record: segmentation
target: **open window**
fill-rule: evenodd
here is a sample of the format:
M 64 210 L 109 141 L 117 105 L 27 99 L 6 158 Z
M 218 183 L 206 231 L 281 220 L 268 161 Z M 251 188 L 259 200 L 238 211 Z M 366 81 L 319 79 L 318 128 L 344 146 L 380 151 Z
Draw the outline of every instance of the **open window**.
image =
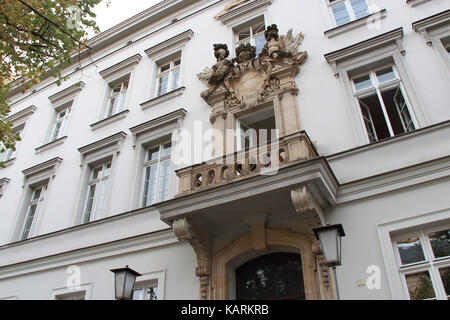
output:
M 415 130 L 416 126 L 412 116 L 402 84 L 394 65 L 390 64 L 374 69 L 369 70 L 362 73 L 351 76 L 352 85 L 355 97 L 357 100 L 360 108 L 361 114 L 370 143 Z
M 237 147 L 238 150 L 246 149 L 252 147 L 265 143 L 277 138 L 275 133 L 276 127 L 275 116 L 273 107 L 269 107 L 238 118 L 236 127 L 238 132 Z

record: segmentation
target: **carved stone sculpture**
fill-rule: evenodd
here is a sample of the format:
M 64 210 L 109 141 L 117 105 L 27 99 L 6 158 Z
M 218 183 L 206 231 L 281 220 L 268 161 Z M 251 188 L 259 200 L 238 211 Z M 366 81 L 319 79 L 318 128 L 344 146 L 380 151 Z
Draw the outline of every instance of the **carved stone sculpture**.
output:
M 303 40 L 303 34 L 299 33 L 295 38 L 290 29 L 286 36 L 280 36 L 277 26 L 273 24 L 266 29 L 265 34 L 267 42 L 260 54 L 256 57 L 256 48 L 247 43 L 239 45 L 236 49 L 236 58 L 227 61 L 229 52 L 226 44 L 214 44 L 214 52 L 217 62 L 212 68 L 207 68 L 196 76 L 209 88 L 201 93 L 202 98 L 213 107 L 213 113 L 210 118 L 213 123 L 218 116 L 227 113 L 233 113 L 246 108 L 250 109 L 274 96 L 288 91 L 297 94 L 297 88 L 292 78 L 299 72 L 299 68 L 306 58 L 306 52 L 299 52 L 298 48 Z M 289 81 L 280 81 L 282 77 L 290 77 Z M 224 99 L 215 99 L 214 95 L 224 96 Z

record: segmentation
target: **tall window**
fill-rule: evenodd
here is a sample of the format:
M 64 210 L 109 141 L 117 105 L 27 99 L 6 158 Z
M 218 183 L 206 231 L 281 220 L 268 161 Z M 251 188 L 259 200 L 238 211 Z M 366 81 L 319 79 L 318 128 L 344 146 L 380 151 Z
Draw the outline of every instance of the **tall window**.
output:
M 147 151 L 146 158 L 144 165 L 144 181 L 142 207 L 145 207 L 168 199 L 169 195 L 169 189 L 170 167 L 171 142 L 165 142 L 151 148 Z
M 388 65 L 353 77 L 352 80 L 354 95 L 358 101 L 366 130 L 370 142 L 375 142 L 396 135 L 415 130 L 416 126 L 409 110 L 407 101 L 405 97 L 400 79 L 393 65 Z
M 71 106 L 68 106 L 58 112 L 57 113 L 54 126 L 52 131 L 52 135 L 50 141 L 54 141 L 64 136 L 65 132 L 71 110 Z
M 178 88 L 179 86 L 180 70 L 181 58 L 178 54 L 178 56 L 167 62 L 163 63 L 158 66 L 157 83 L 157 96 L 159 96 L 169 92 Z
M 5 162 L 14 158 L 15 158 L 16 152 L 18 148 L 20 141 L 16 141 L 15 145 L 14 146 L 16 150 L 13 150 L 13 148 L 10 148 L 6 149 L 3 143 L 0 140 L 0 160 L 1 162 Z M 23 128 L 18 129 L 14 130 L 13 131 L 15 135 L 20 137 Z
M 442 43 L 446 51 L 450 58 L 450 36 L 449 36 L 447 37 L 446 37 L 442 39 L 441 40 Z
M 243 43 L 249 43 L 256 47 L 256 52 L 257 54 L 261 52 L 266 42 L 265 35 L 264 35 L 266 27 L 265 26 L 264 16 L 260 16 L 258 17 L 238 26 L 233 29 L 235 36 L 235 47 L 236 47 Z
M 328 4 L 335 20 L 336 26 L 340 26 L 350 22 L 364 17 L 369 15 L 370 11 L 366 0 L 328 0 Z
M 450 230 L 447 225 L 446 227 L 442 226 L 437 228 L 420 230 L 414 233 L 394 238 L 394 245 L 399 269 L 405 288 L 411 300 L 446 300 L 450 299 Z
M 128 80 L 117 84 L 111 87 L 111 88 L 106 116 L 107 117 L 109 117 L 113 115 L 122 111 L 123 111 L 128 88 L 129 84 Z
M 87 223 L 102 218 L 102 214 L 104 207 L 104 203 L 105 197 L 108 187 L 111 168 L 111 162 L 106 162 L 97 166 L 93 167 L 90 174 L 90 178 L 88 182 L 88 190 L 86 200 L 85 210 L 83 223 Z
M 29 237 L 35 222 L 35 218 L 38 214 L 44 199 L 45 194 L 47 190 L 47 185 L 43 185 L 33 189 L 31 197 L 29 201 L 27 209 L 27 213 L 22 230 L 21 236 L 21 240 L 27 239 Z

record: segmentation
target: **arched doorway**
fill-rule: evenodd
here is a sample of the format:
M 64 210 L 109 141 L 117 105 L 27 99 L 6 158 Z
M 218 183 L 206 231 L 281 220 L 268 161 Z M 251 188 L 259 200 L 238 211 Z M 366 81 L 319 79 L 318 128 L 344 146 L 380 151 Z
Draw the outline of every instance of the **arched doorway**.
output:
M 302 262 L 300 254 L 284 252 L 277 252 L 264 255 L 251 260 L 236 268 L 235 273 L 235 278 L 236 298 L 239 300 L 281 300 L 288 299 L 305 300 L 305 288 L 304 284 Z

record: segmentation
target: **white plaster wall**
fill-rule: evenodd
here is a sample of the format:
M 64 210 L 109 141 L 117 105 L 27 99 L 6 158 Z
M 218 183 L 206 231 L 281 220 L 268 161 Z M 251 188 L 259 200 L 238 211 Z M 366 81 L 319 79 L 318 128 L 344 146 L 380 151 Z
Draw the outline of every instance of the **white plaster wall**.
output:
M 434 182 L 418 185 L 412 187 L 383 194 L 373 197 L 346 203 L 337 206 L 327 213 L 326 217 L 329 224 L 342 223 L 345 229 L 346 236 L 342 238 L 342 266 L 337 267 L 337 272 L 339 287 L 343 299 L 392 299 L 390 284 L 386 272 L 385 264 L 390 262 L 383 259 L 377 230 L 377 226 L 402 220 L 407 220 L 419 216 L 443 210 L 447 220 L 450 219 L 450 208 L 448 200 L 448 196 L 450 189 L 450 182 L 446 179 L 441 179 Z M 362 279 L 366 280 L 369 275 L 366 271 L 369 265 L 378 265 L 381 269 L 381 290 L 370 290 L 366 287 L 358 287 L 357 280 Z M 388 250 L 394 250 L 391 246 Z
M 74 226 L 75 206 L 85 198 L 76 192 L 82 182 L 78 148 L 121 131 L 128 133 L 116 163 L 109 205 L 105 218 L 137 208 L 132 205 L 136 153 L 132 146 L 132 137 L 129 128 L 181 108 L 188 110 L 182 126 L 193 133 L 197 121 L 201 122 L 203 131 L 211 127 L 209 120 L 210 107 L 198 95 L 205 88 L 195 75 L 215 62 L 212 47 L 213 43 L 223 42 L 232 47 L 230 29 L 212 18 L 229 0 L 190 17 L 116 52 L 73 74 L 69 80 L 58 87 L 49 78 L 36 87 L 37 93 L 13 96 L 12 114 L 33 104 L 38 108 L 27 122 L 14 164 L 0 171 L 0 178 L 7 177 L 10 181 L 0 202 L 0 244 L 9 244 L 24 195 L 22 170 L 56 157 L 63 159 L 50 186 L 43 208 L 39 215 L 40 224 L 34 235 L 41 235 Z M 299 113 L 301 126 L 316 143 L 320 155 L 329 155 L 359 146 L 357 136 L 358 125 L 351 122 L 349 110 L 357 105 L 349 105 L 339 80 L 334 77 L 330 65 L 323 59 L 325 54 L 339 49 L 403 26 L 406 55 L 402 58 L 420 105 L 427 117 L 424 126 L 450 119 L 448 73 L 435 47 L 428 47 L 422 37 L 411 29 L 411 23 L 448 9 L 446 1 L 433 0 L 412 9 L 403 1 L 378 0 L 379 8 L 387 8 L 387 17 L 381 20 L 381 29 L 371 30 L 361 27 L 328 39 L 323 32 L 331 28 L 330 17 L 320 0 L 285 1 L 275 0 L 267 10 L 268 23 L 277 23 L 282 35 L 293 27 L 294 33 L 303 32 L 305 39 L 300 49 L 308 51 L 308 58 L 296 79 L 300 92 L 298 98 Z M 442 208 L 444 187 L 426 186 L 423 191 L 417 190 L 339 206 L 330 214 L 330 221 L 345 223 L 349 236 L 344 239 L 346 274 L 338 273 L 343 283 L 343 295 L 348 298 L 390 298 L 387 290 L 363 293 L 354 287 L 354 277 L 364 272 L 362 264 L 356 263 L 360 259 L 367 263 L 381 263 L 375 233 L 375 225 L 389 219 L 397 219 L 429 210 L 430 202 L 423 199 L 438 199 L 431 204 Z M 186 43 L 182 58 L 182 84 L 187 88 L 181 96 L 141 111 L 140 104 L 153 97 L 155 63 L 143 51 L 188 29 L 194 30 L 194 37 Z M 143 59 L 134 67 L 126 105 L 131 110 L 126 118 L 92 131 L 89 125 L 100 120 L 107 85 L 98 72 L 138 53 Z M 53 109 L 48 97 L 79 81 L 83 81 L 86 85 L 76 98 L 66 133 L 68 138 L 63 144 L 36 155 L 34 148 L 42 145 L 51 124 Z M 168 298 L 197 298 L 198 281 L 193 276 L 193 269 L 185 272 L 182 256 L 191 254 L 187 246 L 180 246 L 177 253 L 171 256 L 167 274 Z M 0 281 L 0 296 L 8 293 L 10 288 L 31 288 L 23 297 L 36 298 L 47 298 L 39 294 L 37 284 L 49 280 L 49 287 L 60 287 L 64 269 L 57 269 L 39 274 Z M 82 67 L 111 51 L 124 47 L 128 39 L 136 39 L 170 22 L 174 16 L 181 17 L 207 3 L 200 1 L 198 5 L 184 12 L 169 17 L 81 61 Z M 355 170 L 353 158 L 336 160 L 334 168 L 339 182 L 346 182 L 369 176 L 374 172 L 362 166 Z M 103 271 L 109 263 L 99 261 L 85 265 L 88 281 L 101 273 L 102 290 L 93 294 L 94 298 L 108 298 L 112 293 L 111 275 Z M 168 253 L 162 249 L 154 253 L 155 259 L 146 259 L 146 253 L 126 257 L 138 261 L 152 263 Z M 410 159 L 398 151 L 394 165 L 389 166 L 389 171 L 411 164 Z M 155 230 L 168 227 L 157 218 L 146 221 L 149 229 Z M 441 155 L 437 152 L 430 158 L 417 156 L 417 161 L 424 161 Z M 144 231 L 137 228 L 130 231 L 139 234 Z M 119 265 L 123 262 L 118 257 L 115 261 Z M 192 162 L 200 162 L 202 158 L 195 158 Z M 440 145 L 433 145 L 434 150 L 438 150 Z M 68 68 L 71 73 L 76 66 Z
M 91 300 L 114 300 L 114 275 L 110 270 L 128 265 L 135 270 L 142 274 L 150 273 L 165 270 L 164 300 L 185 300 L 198 299 L 199 285 L 195 273 L 196 259 L 193 251 L 188 244 L 184 243 L 153 248 L 149 250 L 127 253 L 100 259 L 93 257 L 88 261 L 80 263 L 74 262 L 70 264 L 80 267 L 81 285 L 92 284 Z M 28 273 L 24 272 L 19 276 L 12 277 L 2 274 L 0 282 L 0 299 L 13 296 L 20 300 L 31 300 L 52 299 L 52 290 L 66 287 L 68 278 L 67 268 L 69 264 L 61 267 L 53 268 L 38 272 Z

